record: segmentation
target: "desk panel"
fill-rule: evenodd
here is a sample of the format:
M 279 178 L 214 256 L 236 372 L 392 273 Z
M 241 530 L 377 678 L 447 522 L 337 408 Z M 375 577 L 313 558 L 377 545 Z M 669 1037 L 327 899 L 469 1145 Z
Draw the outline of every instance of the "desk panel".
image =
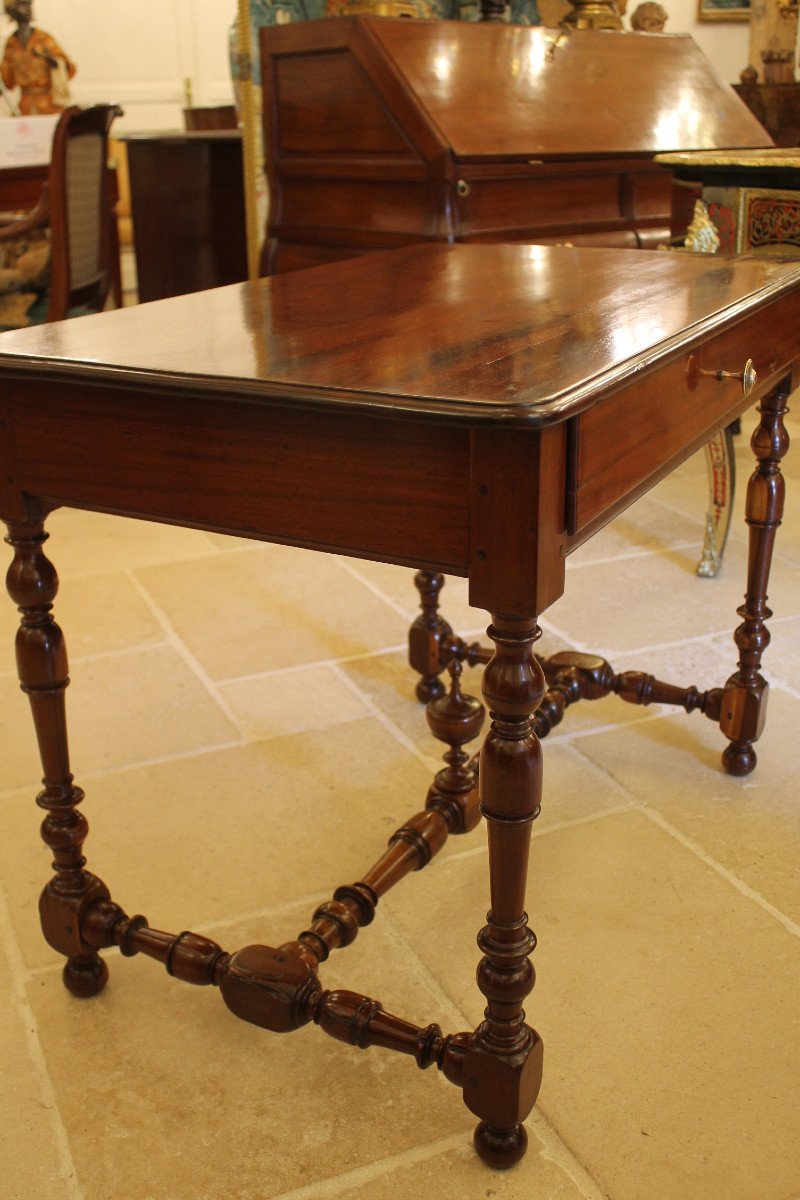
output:
M 241 133 L 223 130 L 159 135 L 139 135 L 126 138 L 130 177 L 132 216 L 140 301 L 148 301 L 197 291 L 247 279 L 247 267 Z
M 343 413 L 307 413 L 238 401 L 221 402 L 176 396 L 157 398 L 140 393 L 65 385 L 55 394 L 44 384 L 24 391 L 24 413 L 8 404 L 22 490 L 57 503 L 100 509 L 274 541 L 466 573 L 468 525 L 467 500 L 469 442 L 466 430 L 445 432 L 435 423 L 413 424 L 380 416 L 361 420 Z

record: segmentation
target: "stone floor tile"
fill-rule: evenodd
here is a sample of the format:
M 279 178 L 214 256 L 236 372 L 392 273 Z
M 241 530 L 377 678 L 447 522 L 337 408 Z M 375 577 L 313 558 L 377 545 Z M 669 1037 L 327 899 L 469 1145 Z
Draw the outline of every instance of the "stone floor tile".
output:
M 364 697 L 377 708 L 423 753 L 430 757 L 431 763 L 437 762 L 444 749 L 431 734 L 425 717 L 425 707 L 414 698 L 414 687 L 418 677 L 409 666 L 407 652 L 403 650 L 346 661 L 340 669 Z M 473 695 L 480 695 L 480 674 L 469 670 L 463 677 L 463 690 Z
M 723 772 L 719 756 L 727 743 L 716 726 L 700 717 L 674 717 L 580 740 L 579 749 L 639 801 L 660 814 L 715 861 L 723 865 L 792 920 L 800 925 L 800 809 L 797 784 L 800 771 L 797 731 L 800 726 L 800 699 L 776 689 L 770 696 L 765 733 L 757 744 L 758 764 L 752 775 L 737 779 Z
M 358 655 L 406 641 L 406 621 L 329 556 L 312 554 L 289 547 L 267 545 L 232 554 L 216 554 L 206 558 L 140 570 L 135 574 L 212 680 L 227 680 L 328 659 Z
M 69 661 L 72 665 L 85 656 L 110 653 L 163 642 L 165 635 L 158 621 L 130 581 L 120 572 L 85 577 L 81 579 L 72 576 L 62 582 L 54 605 L 53 614 L 65 637 Z M 0 596 L 0 672 L 16 673 L 14 646 L 19 622 L 19 613 L 14 605 Z
M 73 665 L 66 700 L 69 723 L 71 759 L 74 772 L 81 777 L 140 762 L 238 741 L 238 732 L 205 687 L 171 646 L 159 646 L 108 657 L 87 659 Z M 29 708 L 14 678 L 9 675 L 0 677 L 5 757 L 3 768 L 3 790 L 36 785 L 41 776 Z
M 728 547 L 723 573 L 714 580 L 699 579 L 694 572 L 694 555 L 687 559 L 680 550 L 625 562 L 588 565 L 569 578 L 571 587 L 545 614 L 546 623 L 567 639 L 589 645 L 609 657 L 622 651 L 732 631 L 739 622 L 736 610 L 742 604 L 746 582 L 746 545 L 734 539 Z M 800 615 L 800 566 L 780 558 L 773 563 L 770 584 L 770 605 L 781 617 Z
M 413 698 L 416 675 L 409 666 L 405 651 L 394 652 L 348 661 L 340 668 L 364 696 L 373 704 L 428 758 L 436 770 L 444 747 L 434 739 L 428 727 L 424 707 Z M 628 704 L 611 695 L 597 702 L 579 704 L 569 709 L 561 725 L 554 727 L 550 738 L 561 738 L 579 730 L 593 729 L 600 725 L 624 723 L 645 718 L 649 714 L 646 709 Z M 483 667 L 466 668 L 461 678 L 463 691 L 480 699 Z M 537 651 L 546 656 L 566 648 L 564 643 L 546 633 L 537 646 Z M 641 666 L 640 655 L 635 662 L 619 656 L 620 670 Z M 481 743 L 477 742 L 466 748 L 475 749 Z M 481 639 L 488 645 L 490 639 Z
M 394 1200 L 404 1196 L 423 1197 L 427 1200 L 452 1200 L 456 1197 L 507 1200 L 583 1200 L 584 1193 L 560 1165 L 553 1161 L 537 1132 L 545 1124 L 535 1113 L 526 1123 L 529 1139 L 528 1151 L 519 1165 L 508 1171 L 491 1171 L 477 1157 L 470 1144 L 471 1126 L 453 1147 L 445 1143 L 433 1153 L 425 1155 L 425 1147 L 391 1164 L 385 1172 L 376 1174 L 377 1164 L 369 1171 L 369 1178 L 362 1182 L 356 1174 L 331 1179 L 319 1194 L 318 1200 Z
M 360 579 L 394 606 L 400 609 L 407 620 L 413 620 L 419 610 L 419 596 L 414 584 L 415 571 L 408 567 L 337 555 L 338 560 L 350 574 Z
M 218 551 L 234 553 L 250 548 L 258 547 L 264 544 L 260 540 L 245 538 L 210 531 L 206 535 Z
M 369 708 L 333 670 L 327 667 L 309 667 L 255 677 L 217 686 L 217 693 L 248 740 L 258 740 L 314 729 L 320 729 L 368 715 Z
M 2 1064 L 2 1084 L 0 1096 L 0 1187 L 4 1200 L 75 1200 L 75 1192 L 69 1183 L 73 1168 L 60 1125 L 61 1116 L 55 1107 L 47 1076 L 39 1056 L 36 1025 L 4 953 L 0 948 L 0 994 L 2 998 L 2 1019 L 0 1023 L 0 1060 Z M 9 931 L 0 928 L 0 947 Z M 0 902 L 0 922 L 4 921 L 4 902 Z
M 680 1197 L 684 1200 L 772 1200 L 800 1193 L 800 1161 L 795 1150 L 800 1119 L 800 1042 L 796 1035 L 800 981 L 800 943 L 787 929 L 644 815 L 626 812 L 534 839 L 528 905 L 539 942 L 535 955 L 537 986 L 525 1006 L 545 1045 L 545 1073 L 538 1107 L 605 1194 L 616 1200 Z M 473 940 L 485 913 L 484 863 L 474 858 L 443 862 L 439 871 L 422 877 L 412 903 L 399 891 L 386 904 L 409 944 L 471 1023 L 480 1019 L 481 1007 L 473 979 L 478 953 Z M 430 936 L 444 922 L 450 932 L 445 940 Z
M 83 810 L 91 828 L 85 849 L 90 868 L 108 883 L 115 899 L 129 912 L 145 912 L 155 927 L 180 931 L 305 896 L 331 896 L 336 887 L 354 882 L 383 853 L 389 836 L 424 803 L 430 777 L 424 767 L 372 718 L 327 729 L 99 776 L 87 782 Z M 39 893 L 48 876 L 48 854 L 37 838 L 40 813 L 33 803 L 32 791 L 8 796 L 0 805 L 9 834 L 0 845 L 0 870 L 14 899 L 10 912 L 27 962 L 34 966 L 54 960 L 54 954 L 41 938 L 36 908 Z M 307 922 L 316 903 L 310 900 Z
M 105 514 L 66 508 L 57 509 L 48 519 L 45 525 L 51 535 L 45 550 L 53 562 L 61 580 L 114 571 L 128 570 L 136 567 L 203 556 L 215 551 L 212 536 L 202 531 L 182 528 L 155 522 L 116 517 Z
M 622 558 L 647 552 L 658 553 L 669 547 L 691 547 L 684 552 L 691 554 L 693 547 L 702 543 L 704 524 L 702 511 L 684 516 L 655 501 L 648 494 L 632 505 L 595 536 L 578 548 L 567 560 L 569 570 L 586 564 L 610 558 Z
M 214 988 L 194 988 L 168 978 L 156 962 L 112 956 L 108 989 L 90 1001 L 77 1001 L 63 990 L 57 970 L 36 976 L 28 990 L 85 1200 L 259 1200 L 402 1153 L 426 1141 L 461 1135 L 469 1146 L 471 1122 L 457 1090 L 433 1069 L 422 1075 L 409 1057 L 375 1049 L 363 1052 L 330 1039 L 312 1025 L 282 1037 L 232 1017 Z M 413 997 L 413 1004 L 400 1014 L 426 1023 L 442 1010 L 438 995 L 424 974 L 397 959 L 392 933 L 376 924 L 363 934 L 368 958 L 382 966 L 381 999 Z M 262 920 L 215 931 L 214 938 L 232 948 L 265 940 Z M 354 985 L 340 954 L 323 970 L 325 986 Z M 296 929 L 308 916 L 301 907 L 285 915 L 283 932 Z

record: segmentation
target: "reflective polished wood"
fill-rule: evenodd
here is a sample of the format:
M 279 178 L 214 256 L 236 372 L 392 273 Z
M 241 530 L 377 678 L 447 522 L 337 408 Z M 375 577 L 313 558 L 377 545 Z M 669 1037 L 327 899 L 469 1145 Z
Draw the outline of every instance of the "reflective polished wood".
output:
M 422 240 L 488 241 L 543 240 L 636 247 L 669 238 L 670 178 L 651 162 L 657 151 L 771 145 L 769 136 L 687 36 L 654 36 L 598 30 L 564 30 L 463 22 L 350 17 L 264 28 L 261 37 L 267 167 L 271 199 L 265 266 L 271 273 Z
M 179 980 L 218 987 L 226 1007 L 246 1022 L 281 1033 L 311 1022 L 348 1045 L 389 1049 L 441 1070 L 479 1120 L 474 1145 L 487 1164 L 509 1167 L 526 1151 L 524 1121 L 535 1103 L 542 1073 L 542 1042 L 522 1008 L 534 982 L 525 900 L 530 831 L 541 804 L 542 760 L 539 741 L 570 704 L 613 692 L 634 703 L 670 703 L 715 720 L 727 742 L 723 763 L 732 774 L 752 771 L 769 691 L 760 666 L 769 638 L 766 594 L 772 548 L 783 505 L 782 459 L 788 443 L 783 424 L 789 379 L 800 357 L 800 266 L 763 259 L 726 260 L 620 251 L 498 245 L 418 247 L 10 334 L 0 337 L 0 509 L 14 554 L 6 585 L 21 614 L 17 643 L 18 674 L 31 705 L 43 765 L 42 834 L 55 868 L 39 902 L 44 935 L 65 958 L 64 981 L 74 996 L 90 997 L 106 983 L 105 947 L 153 957 Z M 359 880 L 336 889 L 292 942 L 229 952 L 204 936 L 163 932 L 123 910 L 82 856 L 87 826 L 68 756 L 64 696 L 69 678 L 64 638 L 52 614 L 59 579 L 44 551 L 46 515 L 62 504 L 425 567 L 430 619 L 419 641 L 436 671 L 450 670 L 450 691 L 429 705 L 430 729 L 449 749 L 423 803 Z M 750 549 L 742 622 L 734 634 L 740 662 L 728 679 L 707 690 L 664 683 L 641 671 L 616 674 L 604 660 L 585 654 L 537 658 L 538 616 L 564 591 L 566 554 L 754 401 L 762 401 L 747 503 Z M 380 898 L 406 875 L 427 865 L 450 835 L 468 834 L 482 814 L 488 823 L 490 912 L 479 937 L 478 985 L 487 1005 L 477 1029 L 452 1033 L 406 1021 L 360 993 L 323 990 L 319 971 L 332 950 L 348 945 L 373 920 Z M 437 571 L 467 576 L 470 601 L 491 615 L 483 695 L 492 720 L 478 762 L 464 750 L 483 724 L 482 705 L 462 692 L 462 666 L 478 659 L 472 648 L 444 641 L 435 613 Z M 753 396 L 745 396 L 740 375 L 748 358 L 758 372 Z
M 42 187 L 48 177 L 48 165 L 40 165 L 0 168 L 0 214 L 10 214 L 23 210 L 33 208 L 41 193 Z
M 800 147 L 800 84 L 796 82 L 777 84 L 734 84 L 734 89 L 757 119 L 770 133 L 778 147 Z
M 129 167 L 133 232 L 137 267 L 137 285 L 140 302 L 149 301 L 237 282 L 247 277 L 243 174 L 241 134 L 237 129 L 218 128 L 183 132 L 128 135 L 125 139 Z

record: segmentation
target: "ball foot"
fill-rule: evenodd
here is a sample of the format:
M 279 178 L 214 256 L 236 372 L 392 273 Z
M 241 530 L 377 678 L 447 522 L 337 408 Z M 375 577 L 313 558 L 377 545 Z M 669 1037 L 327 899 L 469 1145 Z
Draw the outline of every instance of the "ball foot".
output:
M 525 1154 L 528 1142 L 527 1134 L 523 1124 L 518 1124 L 502 1130 L 481 1122 L 476 1128 L 473 1140 L 475 1148 L 480 1158 L 488 1165 L 496 1169 L 507 1169 L 515 1165 Z
M 416 697 L 421 703 L 426 704 L 443 696 L 445 692 L 445 686 L 438 676 L 421 677 L 416 686 L 415 691 Z
M 106 963 L 97 955 L 88 955 L 68 959 L 64 967 L 62 975 L 65 986 L 71 994 L 79 998 L 89 998 L 99 993 L 106 984 L 108 977 L 108 969 Z
M 731 742 L 722 754 L 722 763 L 727 773 L 736 776 L 745 776 L 753 771 L 757 762 L 757 754 L 750 743 L 739 743 Z

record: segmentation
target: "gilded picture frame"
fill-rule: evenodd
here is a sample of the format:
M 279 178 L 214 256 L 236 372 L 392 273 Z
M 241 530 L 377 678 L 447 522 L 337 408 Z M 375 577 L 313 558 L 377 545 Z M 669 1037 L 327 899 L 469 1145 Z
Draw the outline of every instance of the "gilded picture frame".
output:
M 736 21 L 745 22 L 749 20 L 750 10 L 750 0 L 698 0 L 697 13 L 698 22 L 723 21 Z

